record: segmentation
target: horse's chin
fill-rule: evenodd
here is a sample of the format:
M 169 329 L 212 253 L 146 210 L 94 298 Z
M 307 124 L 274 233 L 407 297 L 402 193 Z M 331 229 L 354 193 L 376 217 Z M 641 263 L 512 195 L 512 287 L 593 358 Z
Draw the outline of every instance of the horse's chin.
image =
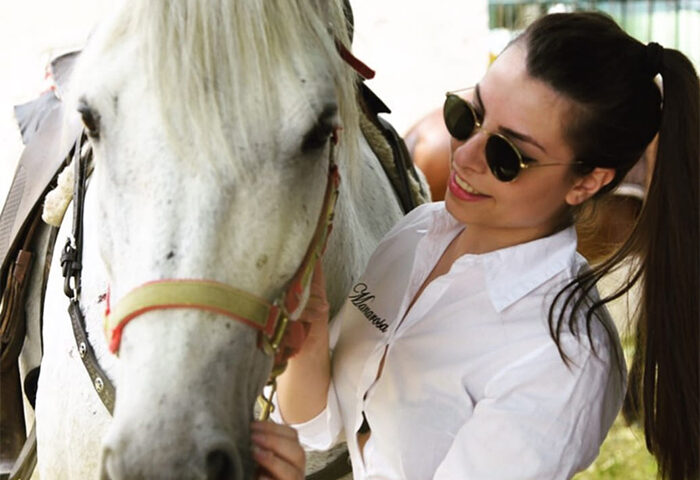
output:
M 113 418 L 102 444 L 101 479 L 115 480 L 163 478 L 172 479 L 247 479 L 253 476 L 254 466 L 251 456 L 250 429 L 255 399 L 269 373 L 272 359 L 256 348 L 257 334 L 249 327 L 214 316 L 192 312 L 174 315 L 174 311 L 165 310 L 145 315 L 125 329 L 120 352 L 117 394 Z
M 183 480 L 198 479 L 215 480 L 252 479 L 255 467 L 251 455 L 250 444 L 236 445 L 221 436 L 215 435 L 208 439 L 202 439 L 200 444 L 187 449 L 191 454 L 183 453 L 183 449 L 179 447 L 179 453 L 173 454 L 174 448 L 168 448 L 167 443 L 175 443 L 186 438 L 186 434 L 162 445 L 149 448 L 143 445 L 129 444 L 110 432 L 105 440 L 100 463 L 100 480 L 164 479 Z

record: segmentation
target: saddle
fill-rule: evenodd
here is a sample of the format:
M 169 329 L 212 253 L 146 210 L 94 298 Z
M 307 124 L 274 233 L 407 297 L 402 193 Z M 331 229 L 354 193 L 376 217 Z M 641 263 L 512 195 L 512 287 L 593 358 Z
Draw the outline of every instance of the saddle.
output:
M 50 262 L 56 230 L 41 221 L 41 204 L 45 194 L 53 188 L 57 174 L 63 169 L 73 144 L 70 140 L 81 133 L 80 123 L 64 124 L 64 106 L 60 99 L 60 89 L 72 67 L 77 54 L 72 53 L 57 57 L 48 67 L 58 87 L 44 93 L 37 99 L 14 108 L 25 146 L 14 175 L 6 201 L 0 215 L 0 478 L 21 478 L 31 471 L 36 456 L 31 454 L 33 442 L 25 442 L 24 410 L 18 360 L 24 341 L 27 325 L 25 302 L 31 275 L 40 267 Z M 33 405 L 39 371 L 31 371 L 25 378 L 25 388 L 29 402 Z M 46 282 L 46 274 L 42 280 L 42 292 Z
M 407 213 L 420 204 L 430 201 L 429 191 L 424 190 L 417 171 L 404 141 L 389 122 L 378 115 L 382 113 L 391 113 L 390 109 L 384 104 L 382 100 L 363 83 L 359 83 L 359 89 L 360 97 L 359 101 L 363 115 L 360 120 L 360 127 L 365 138 L 380 162 L 392 186 L 404 213 Z

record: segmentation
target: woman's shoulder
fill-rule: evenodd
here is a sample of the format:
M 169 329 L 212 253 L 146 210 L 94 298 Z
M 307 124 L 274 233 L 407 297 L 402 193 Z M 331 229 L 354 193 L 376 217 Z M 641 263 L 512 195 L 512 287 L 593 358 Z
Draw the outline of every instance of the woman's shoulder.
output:
M 390 230 L 384 238 L 390 237 L 404 230 L 411 229 L 428 229 L 434 223 L 436 219 L 443 218 L 452 218 L 445 208 L 444 201 L 432 202 L 421 204 L 406 214 Z
M 419 205 L 405 215 L 399 223 L 424 222 L 433 219 L 436 215 L 440 216 L 449 215 L 445 207 L 445 201 L 439 201 L 437 202 L 430 202 Z
M 531 276 L 516 277 L 513 285 L 505 284 L 508 288 L 501 288 L 507 292 L 517 292 L 518 288 L 526 292 L 528 284 L 533 285 L 531 289 L 500 311 L 501 319 L 512 327 L 524 329 L 523 335 L 552 340 L 552 331 L 558 331 L 563 344 L 570 349 L 575 349 L 578 356 L 585 357 L 591 354 L 601 353 L 605 356 L 612 351 L 619 349 L 620 342 L 616 324 L 605 305 L 600 305 L 600 294 L 595 286 L 584 293 L 580 290 L 575 291 L 571 288 L 579 275 L 590 268 L 586 260 L 575 251 L 573 255 L 561 255 L 561 259 L 537 277 L 533 267 L 528 268 L 526 274 Z M 591 310 L 594 305 L 598 305 L 595 309 Z

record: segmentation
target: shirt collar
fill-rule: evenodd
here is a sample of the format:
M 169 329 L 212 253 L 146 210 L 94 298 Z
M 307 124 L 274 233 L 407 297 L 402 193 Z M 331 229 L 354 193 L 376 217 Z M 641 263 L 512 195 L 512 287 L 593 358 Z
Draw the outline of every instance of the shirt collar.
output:
M 467 254 L 457 259 L 455 263 L 458 271 L 460 263 L 464 267 L 478 263 L 482 266 L 490 299 L 497 312 L 502 311 L 562 271 L 570 267 L 575 263 L 577 243 L 576 229 L 572 226 L 543 238 L 482 254 Z M 455 233 L 465 227 L 443 208 L 435 210 L 429 231 L 432 235 L 451 232 Z

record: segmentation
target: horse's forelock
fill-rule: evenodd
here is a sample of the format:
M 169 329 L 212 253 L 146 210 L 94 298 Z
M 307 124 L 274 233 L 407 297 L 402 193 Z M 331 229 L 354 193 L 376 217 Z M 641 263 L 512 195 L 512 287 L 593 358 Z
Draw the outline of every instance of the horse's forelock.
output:
M 265 119 L 279 115 L 281 95 L 294 95 L 302 83 L 280 80 L 278 73 L 283 71 L 288 78 L 295 78 L 300 70 L 312 73 L 314 59 L 309 56 L 309 45 L 320 46 L 327 59 L 331 74 L 336 80 L 336 87 L 344 131 L 344 162 L 356 157 L 359 132 L 353 72 L 341 61 L 333 42 L 333 36 L 348 45 L 348 32 L 341 1 L 298 0 L 294 1 L 246 0 L 179 0 L 175 2 L 167 0 L 128 0 L 110 25 L 102 48 L 109 49 L 131 37 L 137 39 L 145 69 L 153 84 L 172 143 L 186 155 L 196 154 L 208 158 L 230 158 L 233 147 L 227 139 L 231 138 L 231 128 L 236 128 L 237 149 L 250 147 L 253 133 L 269 128 Z M 203 140 L 204 144 L 193 145 L 192 138 Z

